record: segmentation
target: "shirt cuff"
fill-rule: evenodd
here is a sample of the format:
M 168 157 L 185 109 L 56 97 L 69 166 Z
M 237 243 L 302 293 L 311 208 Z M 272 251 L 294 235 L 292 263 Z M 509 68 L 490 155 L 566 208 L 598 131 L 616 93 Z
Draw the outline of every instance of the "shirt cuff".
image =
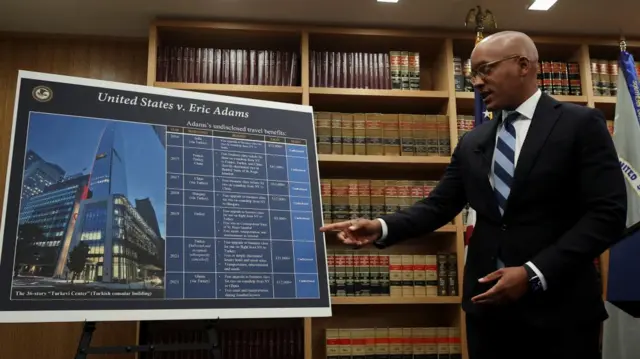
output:
M 543 290 L 546 290 L 547 288 L 547 284 L 543 274 L 542 273 L 531 261 L 527 262 L 526 265 L 534 271 L 538 277 L 540 279 Z
M 379 240 L 383 240 L 387 237 L 388 233 L 388 228 L 386 223 L 383 219 L 379 218 L 376 219 L 381 223 L 382 230 L 382 234 Z

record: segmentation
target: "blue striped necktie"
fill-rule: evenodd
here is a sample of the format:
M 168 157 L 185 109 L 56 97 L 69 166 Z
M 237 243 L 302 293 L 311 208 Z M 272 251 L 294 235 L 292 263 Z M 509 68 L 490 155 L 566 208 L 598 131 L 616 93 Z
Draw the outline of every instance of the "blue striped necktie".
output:
M 496 143 L 494 168 L 493 172 L 494 190 L 498 203 L 499 208 L 501 215 L 503 215 L 514 177 L 515 161 L 516 132 L 513 123 L 520 114 L 514 111 L 503 120 L 503 125 L 500 130 Z

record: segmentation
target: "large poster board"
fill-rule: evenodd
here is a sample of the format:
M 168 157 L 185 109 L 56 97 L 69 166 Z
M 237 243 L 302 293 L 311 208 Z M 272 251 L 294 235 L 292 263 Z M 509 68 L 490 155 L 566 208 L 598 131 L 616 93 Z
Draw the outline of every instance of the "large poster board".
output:
M 0 322 L 86 321 L 331 316 L 325 244 L 321 231 L 322 217 L 312 107 L 21 71 L 18 80 L 0 240 Z

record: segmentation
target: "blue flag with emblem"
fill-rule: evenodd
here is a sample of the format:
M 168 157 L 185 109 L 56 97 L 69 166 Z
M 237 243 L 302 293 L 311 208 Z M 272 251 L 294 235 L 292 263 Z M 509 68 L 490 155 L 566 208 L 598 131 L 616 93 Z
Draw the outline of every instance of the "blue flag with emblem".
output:
M 604 322 L 602 359 L 640 359 L 640 233 L 637 229 L 640 225 L 640 86 L 633 56 L 622 48 L 619 60 L 619 74 L 617 84 L 617 97 L 615 114 L 613 139 L 618 153 L 620 165 L 625 177 L 627 194 L 627 236 L 610 250 L 607 290 L 605 304 L 610 317 Z
M 487 110 L 484 102 L 481 95 L 477 89 L 473 89 L 475 94 L 474 97 L 474 127 L 486 122 L 492 119 L 492 113 Z

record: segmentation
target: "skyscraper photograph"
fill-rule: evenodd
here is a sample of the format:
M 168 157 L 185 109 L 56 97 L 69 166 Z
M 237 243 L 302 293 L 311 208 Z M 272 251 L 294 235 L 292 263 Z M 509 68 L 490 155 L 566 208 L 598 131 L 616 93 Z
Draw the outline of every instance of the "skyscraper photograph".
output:
M 39 113 L 31 113 L 29 123 L 14 266 L 13 288 L 54 287 L 58 289 L 85 287 L 101 291 L 147 290 L 158 296 L 163 295 L 164 282 L 165 220 L 165 126 Z

